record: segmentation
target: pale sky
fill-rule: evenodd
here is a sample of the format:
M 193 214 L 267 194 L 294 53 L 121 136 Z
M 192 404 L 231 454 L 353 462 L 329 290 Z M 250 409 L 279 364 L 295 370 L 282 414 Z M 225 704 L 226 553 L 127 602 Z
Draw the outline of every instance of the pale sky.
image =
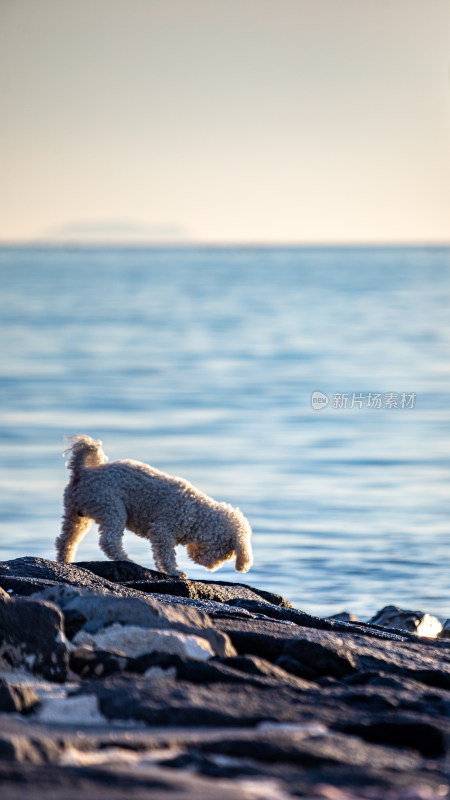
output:
M 0 241 L 81 237 L 109 239 L 184 236 L 194 241 L 223 243 L 450 242 L 450 0 L 0 0 Z

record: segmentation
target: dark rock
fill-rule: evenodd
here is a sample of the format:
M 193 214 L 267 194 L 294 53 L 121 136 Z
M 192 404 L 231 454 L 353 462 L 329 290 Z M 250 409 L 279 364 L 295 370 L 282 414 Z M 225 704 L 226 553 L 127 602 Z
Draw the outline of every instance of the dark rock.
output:
M 167 579 L 167 574 L 162 572 L 146 568 L 132 561 L 115 561 L 105 560 L 101 561 L 77 562 L 72 565 L 76 568 L 86 570 L 101 578 L 105 579 L 109 582 L 124 584 L 128 582 L 150 582 Z
M 290 673 L 263 658 L 256 656 L 246 655 L 220 659 L 221 662 L 235 670 L 243 672 L 246 676 L 250 675 L 283 683 L 290 683 Z M 303 688 L 310 688 L 306 681 L 296 681 L 292 685 Z
M 227 600 L 227 605 L 239 609 L 244 609 L 255 615 L 268 617 L 274 619 L 294 622 L 297 624 L 311 623 L 311 621 L 316 619 L 293 608 L 277 605 L 273 605 L 258 598 L 238 597 L 236 598 L 231 598 Z
M 207 599 L 227 603 L 240 597 L 258 600 L 263 600 L 267 603 L 288 608 L 293 607 L 282 596 L 242 584 L 219 581 L 201 580 L 192 580 L 174 577 L 161 572 L 145 568 L 132 562 L 122 561 L 102 561 L 100 562 L 78 562 L 75 566 L 92 572 L 98 576 L 144 592 L 166 593 L 175 596 L 196 599 Z
M 0 684 L 0 700 L 12 713 L 0 715 L 0 779 L 2 800 L 77 798 L 83 796 L 112 800 L 154 797 L 169 798 L 254 797 L 354 797 L 378 800 L 437 800 L 448 786 L 448 743 L 450 739 L 450 640 L 419 638 L 402 618 L 361 623 L 350 617 L 322 619 L 290 607 L 282 598 L 245 585 L 173 578 L 130 562 L 85 562 L 75 565 L 30 558 L 0 563 L 0 585 L 20 593 L 40 592 L 33 599 L 11 598 L 0 592 L 0 651 L 9 666 L 33 666 L 38 676 L 63 662 L 57 681 L 67 674 L 68 655 L 62 630 L 61 608 L 68 637 L 100 635 L 105 626 L 114 625 L 108 645 L 70 651 L 70 680 L 79 675 L 77 688 L 68 683 L 68 708 L 98 706 L 108 723 L 94 715 L 95 727 L 70 722 L 63 712 L 60 724 L 42 699 L 42 713 L 21 716 L 37 702 L 36 695 L 26 695 L 27 685 Z M 151 652 L 133 659 L 113 650 L 114 635 L 123 636 L 120 626 L 133 627 L 133 645 L 154 630 L 196 635 L 222 644 L 221 656 L 194 662 L 193 657 Z M 186 768 L 212 776 L 212 780 L 188 774 Z M 85 753 L 100 762 L 82 766 Z M 239 654 L 226 644 L 228 635 Z M 244 779 L 258 780 L 259 784 L 240 783 Z M 123 760 L 130 751 L 132 764 Z
M 159 800 L 211 800 L 257 800 L 267 797 L 267 792 L 263 795 L 248 791 L 246 786 L 231 781 L 191 774 L 185 770 L 179 771 L 154 765 L 136 769 L 134 764 L 119 763 L 115 765 L 75 767 L 22 762 L 18 764 L 3 762 L 0 766 L 0 781 L 2 789 L 2 800 L 21 800 L 25 797 L 29 800 L 78 800 L 82 797 L 91 800 L 121 800 L 125 797 L 129 800 L 148 800 L 153 797 Z M 281 797 L 278 793 L 273 798 Z
M 289 658 L 291 654 L 285 649 L 285 643 L 306 636 L 310 632 L 313 640 L 321 641 L 321 634 L 326 638 L 322 641 L 338 642 L 354 641 L 356 636 L 369 649 L 365 650 L 369 655 L 372 639 L 374 648 L 380 653 L 384 652 L 384 645 L 380 643 L 386 641 L 386 646 L 396 642 L 401 643 L 402 639 L 395 636 L 391 641 L 372 637 L 372 631 L 366 636 L 364 631 L 356 630 L 350 626 L 345 628 L 345 636 L 341 637 L 341 632 L 328 631 L 305 627 L 287 622 L 264 619 L 245 619 L 233 618 L 228 614 L 224 618 L 211 615 L 215 627 L 227 633 L 239 654 L 250 654 L 260 656 L 272 662 L 276 662 L 282 655 Z M 288 669 L 285 661 L 278 666 Z M 377 670 L 381 665 L 377 664 Z M 304 673 L 298 673 L 305 677 Z M 293 672 L 293 668 L 288 670 Z
M 440 637 L 450 639 L 450 619 L 447 619 L 443 624 L 442 631 L 437 635 Z
M 277 660 L 277 665 L 301 677 L 308 679 L 314 679 L 326 676 L 341 679 L 355 672 L 356 663 L 352 653 L 348 648 L 334 644 L 330 647 L 319 641 L 311 641 L 306 638 L 301 638 L 285 644 L 282 655 Z
M 69 661 L 70 670 L 82 678 L 100 678 L 126 670 L 128 658 L 122 653 L 116 653 L 108 651 L 104 651 L 83 646 L 76 649 L 70 652 Z
M 10 589 L 19 594 L 28 594 L 61 584 L 98 591 L 104 594 L 112 594 L 124 597 L 137 597 L 138 593 L 99 577 L 89 570 L 82 569 L 71 563 L 61 563 L 34 557 L 23 557 L 0 563 L 0 586 L 6 589 Z
M 63 611 L 64 615 L 68 614 L 67 633 L 76 632 L 81 629 L 93 634 L 105 627 L 114 623 L 163 630 L 173 630 L 188 634 L 200 636 L 208 641 L 216 654 L 220 656 L 235 655 L 235 651 L 227 635 L 214 629 L 208 615 L 192 607 L 183 607 L 177 604 L 163 605 L 148 598 L 132 597 L 124 598 L 112 595 L 104 595 L 94 591 L 64 586 L 50 587 L 40 594 L 42 598 L 53 602 Z
M 42 591 L 48 587 L 54 586 L 58 586 L 60 582 L 38 578 L 30 578 L 14 576 L 3 575 L 0 576 L 0 580 L 3 586 L 7 591 L 9 596 L 21 596 L 26 597 Z
M 51 603 L 20 598 L 14 598 L 5 602 L 0 600 L 0 661 L 8 667 L 22 667 L 49 680 L 61 682 L 67 679 L 68 655 L 64 635 L 63 618 L 59 609 Z
M 433 669 L 420 668 L 414 671 L 414 677 L 415 679 L 424 683 L 431 687 L 434 687 L 442 689 L 450 690 L 450 674 L 448 670 L 443 671 L 443 670 L 437 668 Z
M 355 735 L 368 742 L 392 746 L 398 749 L 406 748 L 415 750 L 426 757 L 439 758 L 445 755 L 446 750 L 444 733 L 438 728 L 430 724 L 411 720 L 402 719 L 397 721 L 380 721 L 365 725 L 351 724 L 343 728 L 347 734 Z
M 340 637 L 326 631 L 318 631 L 306 629 L 298 629 L 297 636 L 285 641 L 282 653 L 277 663 L 285 669 L 289 667 L 286 657 L 291 660 L 290 668 L 294 671 L 292 661 L 296 663 L 295 673 L 303 677 L 308 677 L 327 675 L 338 678 L 344 678 L 356 672 L 388 672 L 413 678 L 434 687 L 436 680 L 445 683 L 450 675 L 450 664 L 443 664 L 437 654 L 430 652 L 430 648 L 423 648 L 419 639 L 414 642 L 380 641 L 356 634 Z
M 330 616 L 328 619 L 346 622 L 359 622 L 358 617 L 353 614 L 354 613 L 344 611 Z
M 169 667 L 165 678 L 153 676 L 128 680 L 126 674 L 87 684 L 80 691 L 96 694 L 101 712 L 109 719 L 142 721 L 151 726 L 165 725 L 172 726 L 239 728 L 269 723 L 276 724 L 294 723 L 302 729 L 309 726 L 325 725 L 327 730 L 346 735 L 357 735 L 368 740 L 381 745 L 416 750 L 424 756 L 440 757 L 445 749 L 446 738 L 450 737 L 450 698 L 435 696 L 431 699 L 421 687 L 401 691 L 386 687 L 361 687 L 352 691 L 336 682 L 327 687 L 306 686 L 301 688 L 273 682 L 255 677 L 243 685 L 218 670 L 213 675 L 214 665 L 207 665 L 203 674 L 203 663 L 197 676 L 192 665 L 183 665 L 188 680 L 170 677 L 170 662 L 159 661 L 160 668 Z M 404 721 L 407 728 L 404 738 L 398 737 L 396 746 L 394 741 L 398 725 Z M 427 730 L 431 737 L 429 746 L 425 742 Z
M 85 621 L 82 626 L 88 633 L 95 633 L 108 625 L 115 623 L 140 625 L 144 627 L 160 628 L 164 629 L 171 625 L 180 625 L 186 628 L 197 627 L 212 627 L 208 616 L 193 608 L 185 608 L 176 604 L 168 605 L 161 605 L 149 598 L 140 596 L 136 597 L 123 597 L 72 586 L 58 586 L 47 589 L 40 594 L 41 598 L 57 604 L 64 614 L 68 612 L 75 612 L 81 615 Z
M 184 771 L 199 773 L 204 776 L 212 777 L 216 779 L 223 777 L 229 779 L 253 777 L 257 780 L 262 778 L 260 765 L 241 757 L 237 758 L 207 753 L 203 752 L 196 748 L 191 748 L 188 752 L 184 752 L 169 760 L 164 761 L 165 766 Z
M 411 689 L 411 682 L 408 688 L 400 687 L 386 678 L 378 682 L 375 680 L 364 687 L 356 687 L 352 690 L 348 689 L 337 683 L 328 694 L 329 697 L 335 697 L 350 707 L 381 714 L 389 710 L 397 711 L 402 709 L 406 712 L 417 712 L 434 717 L 444 717 L 450 714 L 450 697 L 439 694 L 432 694 L 426 691 L 426 688 L 416 685 Z
M 34 746 L 32 742 L 24 736 L 13 736 L 2 733 L 0 736 L 0 777 L 2 773 L 1 767 L 3 762 L 13 763 L 14 762 L 25 763 L 29 762 L 34 763 L 40 763 L 42 759 L 40 758 L 38 750 Z M 21 776 L 19 772 L 16 779 L 20 787 L 21 780 Z M 2 800 L 5 797 L 3 783 L 2 784 Z
M 166 594 L 170 596 L 188 598 L 194 600 L 206 600 L 232 606 L 242 604 L 242 607 L 246 607 L 245 603 L 254 604 L 256 609 L 284 608 L 290 607 L 284 599 L 276 595 L 264 593 L 267 597 L 271 597 L 277 601 L 275 605 L 255 591 L 245 585 L 233 584 L 226 584 L 215 582 L 205 582 L 164 576 L 164 578 L 152 581 L 128 581 L 121 584 L 129 588 L 150 594 Z
M 245 757 L 266 763 L 280 762 L 284 764 L 292 763 L 298 766 L 308 767 L 317 766 L 324 763 L 331 764 L 346 764 L 351 762 L 354 767 L 372 767 L 376 765 L 384 769 L 388 768 L 395 769 L 399 767 L 398 757 L 402 760 L 401 768 L 406 769 L 417 767 L 418 763 L 412 754 L 395 754 L 386 747 L 373 748 L 360 739 L 325 730 L 313 732 L 305 725 L 304 730 L 290 731 L 281 729 L 277 731 L 261 731 L 253 740 L 232 738 L 226 733 L 220 741 L 202 742 L 198 749 L 204 752 L 224 755 Z
M 302 627 L 318 630 L 326 630 L 338 633 L 359 633 L 376 638 L 403 641 L 417 639 L 405 631 L 386 631 L 380 626 L 365 624 L 358 622 L 350 622 L 335 620 L 331 618 L 323 619 L 292 608 L 280 608 L 251 599 L 240 598 L 229 602 L 221 608 L 212 610 L 209 614 L 215 619 L 229 619 L 233 621 L 239 618 L 231 609 L 237 608 L 250 612 L 253 618 L 260 618 L 267 617 L 278 621 L 291 622 Z
M 29 716 L 26 724 L 18 718 L 0 719 L 0 779 L 2 799 L 20 800 L 24 796 L 56 800 L 60 797 L 76 799 L 72 793 L 75 788 L 87 797 L 118 800 L 124 795 L 145 800 L 150 795 L 160 798 L 172 797 L 163 777 L 169 765 L 173 776 L 181 769 L 179 792 L 173 798 L 202 797 L 187 768 L 215 778 L 208 786 L 209 797 L 220 798 L 221 777 L 243 798 L 318 797 L 384 800 L 439 800 L 448 783 L 444 758 L 423 757 L 417 748 L 399 747 L 369 741 L 319 723 L 321 713 L 337 725 L 347 712 L 338 699 L 315 692 L 303 708 L 303 720 L 293 726 L 268 725 L 260 728 L 224 727 L 133 727 L 58 728 L 49 733 L 48 727 L 36 725 Z M 66 747 L 70 764 L 75 754 L 104 758 L 104 763 L 92 767 L 60 766 L 60 757 Z M 346 723 L 367 726 L 384 720 L 364 711 L 360 714 L 349 708 Z M 134 760 L 142 752 L 144 759 L 128 766 L 121 760 L 127 751 Z M 255 777 L 257 783 L 241 783 L 241 778 Z M 162 681 L 176 689 L 176 682 Z M 408 725 L 415 720 L 402 717 Z M 134 795 L 141 787 L 142 794 Z M 214 687 L 220 693 L 220 684 Z
M 404 610 L 392 605 L 388 605 L 379 611 L 370 621 L 372 623 L 382 627 L 408 631 L 423 636 L 428 636 L 435 637 L 442 629 L 441 623 L 434 617 L 419 611 L 414 611 Z
M 450 692 L 439 689 L 432 690 L 425 684 L 414 678 L 395 675 L 368 673 L 358 673 L 342 681 L 338 694 L 344 702 L 354 705 L 358 705 L 362 708 L 377 702 L 376 698 L 384 705 L 399 709 L 412 710 L 434 717 L 450 717 Z M 356 691 L 346 692 L 343 686 L 352 687 L 359 687 Z
M 38 697 L 32 688 L 27 686 L 15 686 L 9 683 L 4 679 L 0 677 L 0 712 L 14 712 L 22 714 L 26 714 L 32 711 L 39 703 Z
M 365 685 L 375 680 L 387 679 L 385 673 L 377 671 L 363 671 L 357 671 L 346 677 L 343 681 L 348 685 Z M 403 685 L 403 682 L 401 678 L 393 677 L 388 678 L 394 681 L 396 685 Z
M 177 679 L 196 684 L 225 683 L 237 683 L 249 686 L 279 686 L 284 684 L 300 691 L 310 688 L 309 683 L 297 679 L 291 675 L 261 659 L 243 658 L 232 658 L 218 659 L 202 662 L 184 659 L 176 655 L 156 653 L 150 653 L 134 659 L 129 659 L 125 671 L 142 674 L 154 667 L 164 671 L 174 672 Z
M 244 726 L 270 720 L 288 722 L 298 720 L 300 711 L 298 692 L 289 687 L 282 686 L 270 687 L 250 687 L 246 685 L 219 683 L 201 685 L 167 679 L 136 678 L 131 682 L 123 676 L 107 678 L 103 681 L 87 684 L 82 691 L 97 694 L 100 712 L 109 719 L 138 720 L 150 725 L 213 726 Z
M 76 608 L 64 608 L 64 619 L 65 633 L 68 639 L 72 640 L 77 633 L 81 630 L 88 621 L 82 612 Z
M 300 630 L 296 625 L 279 621 L 252 619 L 231 618 L 228 614 L 226 618 L 212 617 L 216 628 L 227 633 L 238 654 L 259 656 L 273 662 L 281 655 L 286 639 L 297 638 Z
M 43 591 L 59 585 L 70 586 L 100 593 L 106 596 L 113 595 L 124 598 L 146 599 L 146 594 L 119 583 L 97 576 L 93 571 L 81 568 L 71 563 L 61 563 L 34 557 L 24 557 L 5 562 L 0 562 L 0 586 L 7 590 L 11 589 L 15 594 L 28 595 Z M 133 562 L 97 562 L 108 564 L 130 564 Z M 155 575 L 164 575 L 162 572 Z

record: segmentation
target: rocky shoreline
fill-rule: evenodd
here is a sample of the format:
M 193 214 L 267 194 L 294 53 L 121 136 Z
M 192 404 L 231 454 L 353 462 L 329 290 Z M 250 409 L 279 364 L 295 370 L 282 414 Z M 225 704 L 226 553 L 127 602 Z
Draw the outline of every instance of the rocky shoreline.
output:
M 81 792 L 88 798 L 136 798 L 240 800 L 287 800 L 295 797 L 328 800 L 433 800 L 450 797 L 449 767 L 450 717 L 450 628 L 427 616 L 388 607 L 364 624 L 347 615 L 323 620 L 293 608 L 282 597 L 241 584 L 173 578 L 129 562 L 93 562 L 62 564 L 31 557 L 0 563 L 0 783 L 2 799 L 31 798 L 78 800 Z

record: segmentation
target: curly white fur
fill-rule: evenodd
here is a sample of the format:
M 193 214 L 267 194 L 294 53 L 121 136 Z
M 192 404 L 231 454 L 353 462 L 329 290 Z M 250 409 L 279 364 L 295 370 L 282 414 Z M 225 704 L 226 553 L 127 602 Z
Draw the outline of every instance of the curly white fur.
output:
M 175 547 L 180 544 L 185 545 L 189 556 L 193 561 L 213 571 L 235 557 L 237 572 L 248 572 L 253 562 L 250 525 L 240 510 L 226 503 L 216 502 L 182 478 L 170 476 L 139 461 L 125 460 L 108 463 L 102 448 L 102 442 L 85 435 L 71 437 L 72 444 L 64 453 L 71 453 L 67 465 L 72 475 L 64 493 L 64 514 L 62 531 L 56 542 L 57 560 L 68 562 L 73 560 L 78 545 L 94 520 L 99 525 L 101 550 L 112 560 L 129 559 L 122 546 L 122 539 L 125 528 L 150 541 L 156 568 L 169 574 L 185 577 L 184 573 L 177 568 Z

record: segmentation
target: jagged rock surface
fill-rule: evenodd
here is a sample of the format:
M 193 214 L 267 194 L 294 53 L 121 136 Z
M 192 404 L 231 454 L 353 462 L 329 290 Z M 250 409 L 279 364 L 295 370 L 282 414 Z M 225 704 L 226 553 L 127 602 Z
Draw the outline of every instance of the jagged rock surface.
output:
M 399 609 L 384 611 L 365 624 L 351 617 L 322 619 L 291 607 L 283 598 L 245 585 L 172 578 L 129 562 L 88 562 L 72 565 L 25 557 L 0 564 L 0 651 L 6 671 L 0 685 L 0 781 L 4 800 L 22 797 L 79 798 L 80 793 L 94 798 L 145 798 L 154 790 L 160 798 L 194 798 L 282 800 L 297 797 L 381 800 L 436 800 L 450 795 L 449 773 L 450 713 L 450 640 L 416 637 L 416 617 Z M 204 642 L 207 661 L 194 649 L 165 650 L 161 642 L 169 637 Z
M 63 615 L 55 605 L 42 600 L 34 600 L 26 598 L 10 598 L 6 600 L 0 598 L 0 667 L 25 667 L 35 674 L 51 680 L 63 682 L 67 677 L 68 653 L 63 628 Z

